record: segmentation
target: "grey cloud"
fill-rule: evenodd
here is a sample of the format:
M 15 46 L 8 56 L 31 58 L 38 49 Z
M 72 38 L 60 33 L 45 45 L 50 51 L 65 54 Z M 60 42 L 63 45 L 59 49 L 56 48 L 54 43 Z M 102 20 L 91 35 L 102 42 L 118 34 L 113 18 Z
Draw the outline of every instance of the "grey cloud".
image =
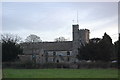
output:
M 31 33 L 36 31 L 37 32 L 44 32 L 44 33 L 53 35 L 53 33 L 51 32 L 55 31 L 54 34 L 62 33 L 66 32 L 67 35 L 70 35 L 68 34 L 71 30 L 72 19 L 76 20 L 76 14 L 78 9 L 79 17 L 80 28 L 88 28 L 96 30 L 98 29 L 105 28 L 101 26 L 106 26 L 106 27 L 110 25 L 110 23 L 112 24 L 116 22 L 116 20 L 112 20 L 111 19 L 115 16 L 117 16 L 117 3 L 80 3 L 19 3 L 15 2 L 17 3 L 3 3 L 3 19 L 2 17 L 3 25 L 3 30 L 6 31 L 12 32 L 17 31 L 27 31 L 30 33 L 31 30 Z M 105 21 L 106 20 L 110 20 L 112 21 L 108 21 L 108 23 L 104 23 Z M 95 23 L 96 23 L 96 25 L 91 25 Z M 102 24 L 97 24 L 99 23 L 101 23 Z M 48 32 L 50 33 L 47 33 Z

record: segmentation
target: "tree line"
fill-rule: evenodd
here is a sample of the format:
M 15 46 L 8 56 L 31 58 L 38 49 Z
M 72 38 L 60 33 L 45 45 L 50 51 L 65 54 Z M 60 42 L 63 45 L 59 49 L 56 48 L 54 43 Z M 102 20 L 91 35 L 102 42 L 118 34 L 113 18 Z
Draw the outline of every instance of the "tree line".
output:
M 102 61 L 106 61 L 117 60 L 119 49 L 119 44 L 120 44 L 119 40 L 115 42 L 114 43 L 113 45 L 111 37 L 107 34 L 105 33 L 102 39 L 100 38 L 96 38 L 90 39 L 90 40 L 89 44 L 83 45 L 78 49 L 79 53 L 77 56 L 78 59 L 81 60 L 85 60 L 100 61 L 98 60 Z M 8 34 L 4 34 L 2 35 L 1 36 L 1 41 L 0 41 L 2 44 L 2 61 L 5 62 L 10 61 L 14 61 L 18 59 L 18 55 L 19 55 L 23 54 L 23 50 L 20 46 L 21 40 L 21 38 L 16 35 Z M 31 35 L 28 36 L 25 40 L 25 42 L 42 42 L 42 41 L 39 36 L 31 34 Z M 57 42 L 61 41 L 65 41 L 67 40 L 63 37 L 58 37 L 60 38 L 56 38 L 55 41 Z
M 89 43 L 81 46 L 82 47 L 78 49 L 79 53 L 77 56 L 78 59 L 80 60 L 84 60 L 99 61 L 117 61 L 118 59 L 118 53 L 119 47 L 118 49 L 119 44 L 119 40 L 115 42 L 114 43 L 113 45 L 112 40 L 111 38 L 108 34 L 104 33 L 104 35 L 102 39 L 100 38 L 94 38 L 90 39 Z
M 2 43 L 2 61 L 4 62 L 8 62 L 9 60 L 9 62 L 18 60 L 19 57 L 17 56 L 23 54 L 23 50 L 20 46 L 20 43 L 24 41 L 21 41 L 21 38 L 19 36 L 11 34 L 2 34 L 1 37 L 0 43 Z M 30 34 L 30 35 L 26 37 L 25 42 L 32 42 L 30 43 L 38 42 L 42 42 L 42 41 L 39 36 L 32 34 Z M 63 37 L 58 37 L 60 38 L 55 38 L 55 42 L 65 41 L 68 40 Z

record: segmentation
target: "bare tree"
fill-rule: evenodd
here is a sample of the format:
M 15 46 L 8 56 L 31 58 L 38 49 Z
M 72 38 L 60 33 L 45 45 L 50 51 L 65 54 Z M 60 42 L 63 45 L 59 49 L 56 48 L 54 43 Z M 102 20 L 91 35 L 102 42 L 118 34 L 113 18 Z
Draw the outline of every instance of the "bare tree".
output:
M 32 34 L 31 34 L 24 40 L 27 42 L 33 42 L 31 43 L 38 42 L 42 42 L 42 41 L 39 36 Z M 33 52 L 35 52 L 34 45 L 32 45 L 32 59 L 34 63 L 34 67 L 36 63 L 36 53 Z
M 59 42 L 66 41 L 68 40 L 63 37 L 58 37 L 60 38 L 55 38 L 55 42 Z
M 42 42 L 42 41 L 39 36 L 32 34 L 31 34 L 24 40 L 27 42 Z
M 4 34 L 2 34 L 1 37 L 1 42 L 6 42 L 11 41 L 15 43 L 17 43 L 21 42 L 21 40 L 22 38 L 15 34 L 16 35 L 6 33 Z
M 19 36 L 11 34 L 2 34 L 0 37 L 1 37 L 2 49 L 2 61 L 16 61 L 14 60 L 18 59 L 18 54 L 23 54 L 23 51 L 21 47 L 20 48 L 20 44 L 17 44 L 20 42 L 21 38 Z

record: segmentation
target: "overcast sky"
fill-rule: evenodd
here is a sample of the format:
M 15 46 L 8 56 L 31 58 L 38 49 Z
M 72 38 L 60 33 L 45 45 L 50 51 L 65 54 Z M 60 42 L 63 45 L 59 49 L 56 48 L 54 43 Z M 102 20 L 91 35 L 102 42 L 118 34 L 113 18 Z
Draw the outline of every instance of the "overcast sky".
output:
M 118 30 L 118 3 L 116 2 L 48 2 L 50 3 L 44 2 L 46 3 L 40 2 L 5 2 L 3 3 L 2 4 L 2 27 L 3 33 L 10 33 L 17 34 L 24 39 L 29 35 L 32 34 L 38 35 L 42 40 L 43 41 L 54 41 L 55 38 L 62 36 L 68 39 L 68 40 L 72 40 L 72 24 L 75 24 L 77 19 L 77 10 L 78 12 L 79 29 L 84 29 L 86 28 L 90 30 L 90 38 L 99 37 L 100 39 L 104 35 L 104 31 L 105 32 L 112 37 L 113 41 L 116 41 L 118 38 L 118 34 L 117 36 Z M 74 23 L 73 21 L 74 19 Z

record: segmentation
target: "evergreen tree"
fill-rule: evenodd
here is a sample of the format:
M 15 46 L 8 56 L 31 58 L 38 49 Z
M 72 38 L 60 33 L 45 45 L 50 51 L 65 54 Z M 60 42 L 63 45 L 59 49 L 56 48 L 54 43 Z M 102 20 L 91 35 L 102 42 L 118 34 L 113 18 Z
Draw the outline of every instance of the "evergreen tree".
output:
M 90 40 L 90 43 L 85 45 L 86 46 L 81 46 L 81 48 L 79 50 L 79 54 L 77 56 L 78 59 L 81 60 L 89 60 L 104 61 L 108 61 L 112 60 L 113 51 L 114 51 L 111 37 L 105 33 L 102 39 L 98 38 L 94 38 Z
M 118 49 L 119 45 L 119 40 L 115 42 L 114 43 L 114 53 L 112 58 L 113 60 L 117 60 L 118 56 L 118 52 L 119 48 Z
M 112 57 L 113 51 L 114 51 L 111 37 L 105 33 L 102 40 L 100 41 L 98 45 L 100 50 L 99 49 L 99 53 L 98 53 L 100 57 L 99 56 L 100 60 L 106 61 L 110 61 Z

